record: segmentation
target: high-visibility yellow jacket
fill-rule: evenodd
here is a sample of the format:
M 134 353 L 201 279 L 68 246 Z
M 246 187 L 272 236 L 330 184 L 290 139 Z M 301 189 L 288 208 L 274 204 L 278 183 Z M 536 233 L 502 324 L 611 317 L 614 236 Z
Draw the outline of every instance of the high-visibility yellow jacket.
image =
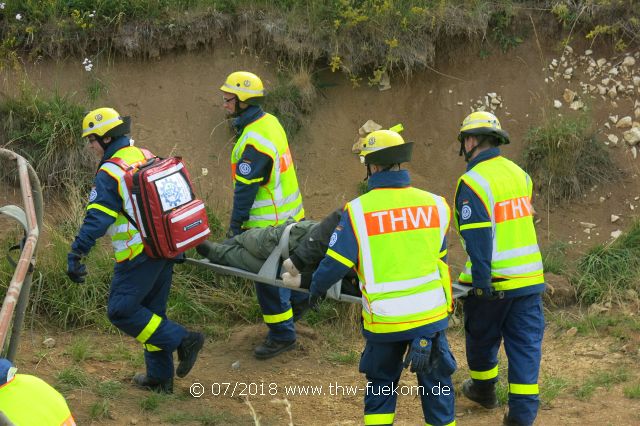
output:
M 14 378 L 0 387 L 0 411 L 13 423 L 17 426 L 75 426 L 75 422 L 63 396 L 47 383 L 35 376 L 22 374 L 16 374 Z

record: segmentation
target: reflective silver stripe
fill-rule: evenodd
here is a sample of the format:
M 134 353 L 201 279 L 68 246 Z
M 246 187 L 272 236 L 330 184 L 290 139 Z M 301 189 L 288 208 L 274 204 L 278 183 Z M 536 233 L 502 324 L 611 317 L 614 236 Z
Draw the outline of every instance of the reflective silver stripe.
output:
M 123 208 L 132 219 L 136 216 L 131 201 L 130 195 L 124 179 L 125 172 L 117 165 L 112 163 L 105 163 L 99 168 L 105 170 L 105 172 L 118 178 L 118 187 L 122 192 Z M 120 232 L 129 232 L 133 226 L 127 219 L 127 227 L 126 231 L 119 231 L 120 228 L 115 226 L 115 223 L 110 226 L 108 233 L 111 236 L 115 235 Z M 137 232 L 133 239 L 126 241 L 120 241 L 131 245 L 142 242 L 140 234 Z M 115 241 L 112 240 L 112 244 L 115 252 L 129 248 L 125 245 L 122 247 L 117 246 Z
M 174 223 L 179 221 L 203 209 L 204 209 L 204 204 L 201 204 L 197 206 L 177 216 L 176 216 L 171 219 L 171 223 Z
M 129 250 L 131 246 L 142 243 L 142 241 L 140 233 L 136 233 L 130 240 L 112 240 L 112 245 L 116 253 L 125 250 Z
M 437 280 L 441 278 L 439 271 L 436 271 L 427 275 L 411 279 L 379 283 L 375 282 L 367 282 L 366 290 L 368 294 L 372 294 L 406 290 Z
M 512 249 L 498 252 L 493 254 L 492 261 L 499 261 L 511 259 L 518 257 L 537 253 L 539 252 L 539 248 L 537 244 L 533 244 L 533 245 Z
M 206 235 L 210 233 L 210 229 L 208 227 L 206 230 L 184 241 L 183 241 L 176 243 L 176 248 L 180 248 L 201 237 Z
M 283 221 L 298 214 L 303 208 L 302 204 L 292 210 L 281 212 L 277 215 L 275 214 L 255 215 L 249 217 L 249 221 L 279 221 L 277 222 Z
M 184 165 L 181 163 L 178 164 L 170 168 L 160 172 L 148 176 L 147 179 L 148 182 L 154 182 L 154 181 L 174 173 L 184 168 Z
M 507 275 L 516 275 L 536 272 L 538 271 L 542 271 L 543 267 L 543 263 L 539 261 L 531 263 L 517 266 L 498 269 L 493 270 L 496 274 Z
M 415 294 L 387 299 L 376 300 L 372 302 L 370 307 L 365 303 L 363 306 L 366 312 L 385 317 L 394 316 L 404 316 L 426 312 L 437 308 L 446 305 L 446 298 L 442 286 L 435 289 Z
M 144 229 L 144 225 L 139 209 L 137 208 L 133 209 L 135 210 L 137 225 L 138 225 L 140 229 L 139 230 L 145 238 L 147 237 L 147 233 L 145 227 Z M 135 204 L 135 205 L 139 205 L 135 194 L 132 194 L 133 200 Z
M 442 197 L 431 194 L 435 201 L 438 212 L 439 218 L 440 227 L 441 243 L 441 247 L 444 243 L 444 240 L 446 236 L 446 232 L 449 224 L 449 217 L 448 211 L 446 207 L 444 199 Z
M 281 207 L 289 203 L 296 201 L 300 194 L 298 189 L 296 192 L 289 196 L 283 199 L 274 200 L 274 201 L 270 200 L 266 200 L 254 201 L 251 208 L 253 209 L 270 206 L 274 205 L 277 207 Z
M 494 196 L 490 186 L 486 179 L 478 173 L 470 169 L 466 174 L 479 184 L 485 192 L 487 196 L 489 205 L 485 207 L 487 207 L 489 216 L 491 220 L 492 226 L 492 234 L 494 241 L 494 248 L 495 246 L 495 230 L 496 226 L 494 210 L 495 202 Z
M 225 82 L 224 87 L 232 90 L 233 91 L 237 91 L 245 93 L 252 94 L 262 95 L 264 94 L 264 90 L 255 90 L 249 89 L 239 86 L 230 85 L 226 83 Z
M 116 117 L 109 120 L 104 121 L 97 124 L 92 127 L 83 129 L 83 133 L 90 133 L 95 130 L 117 121 L 122 121 L 121 117 Z
M 472 275 L 472 273 L 470 267 L 468 266 L 470 263 L 470 259 L 468 256 L 466 263 L 465 261 L 465 266 L 463 272 L 462 270 L 462 274 L 471 275 Z
M 471 125 L 476 124 L 480 124 L 482 123 L 491 125 L 491 128 L 498 129 L 497 123 L 493 120 L 483 119 L 477 119 L 479 120 L 474 120 L 464 123 L 464 128 L 466 128 Z M 464 132 L 464 130 L 461 131 Z
M 280 182 L 281 177 L 280 172 L 280 155 L 278 150 L 274 143 L 256 132 L 250 131 L 249 130 L 239 142 L 234 150 L 234 157 L 239 160 L 237 152 L 242 152 L 246 144 L 248 138 L 253 138 L 271 150 L 273 157 L 273 168 L 275 176 L 274 191 L 274 199 L 282 199 L 282 188 Z
M 360 199 L 356 199 L 349 203 L 356 226 L 362 259 L 362 265 L 364 272 L 367 293 L 371 294 L 395 291 L 400 291 L 416 287 L 441 278 L 438 270 L 427 275 L 411 279 L 388 282 L 376 282 L 374 278 L 372 258 L 368 235 L 366 231 L 366 225 Z

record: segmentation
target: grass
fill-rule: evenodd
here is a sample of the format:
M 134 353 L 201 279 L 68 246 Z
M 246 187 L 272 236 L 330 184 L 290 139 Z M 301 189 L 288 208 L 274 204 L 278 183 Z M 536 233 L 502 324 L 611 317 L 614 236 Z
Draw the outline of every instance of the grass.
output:
M 82 388 L 86 387 L 89 383 L 89 378 L 85 372 L 81 369 L 72 365 L 71 367 L 67 367 L 59 371 L 56 375 L 57 384 L 56 388 L 61 391 L 65 393 L 78 388 Z
M 635 221 L 627 231 L 612 243 L 597 246 L 589 250 L 578 262 L 576 285 L 579 299 L 585 303 L 620 302 L 626 298 L 630 290 L 635 291 L 637 295 L 640 291 L 640 221 Z
M 175 411 L 164 417 L 163 420 L 171 424 L 192 423 L 197 423 L 203 425 L 220 425 L 237 424 L 242 423 L 238 418 L 226 412 L 216 413 L 210 411 L 198 412 L 198 413 L 179 411 Z
M 595 335 L 601 335 L 605 336 L 610 335 L 622 340 L 629 340 L 640 332 L 640 321 L 637 317 L 614 313 L 606 315 L 599 315 L 569 314 L 565 312 L 549 313 L 550 318 L 560 329 L 567 330 L 576 327 L 578 335 L 586 336 Z
M 591 398 L 597 389 L 601 387 L 609 390 L 613 385 L 625 382 L 629 379 L 629 373 L 623 366 L 614 371 L 600 371 L 595 373 L 591 376 L 580 386 L 576 389 L 574 393 L 576 397 L 583 400 L 587 400 Z
M 170 395 L 163 394 L 152 392 L 144 398 L 139 402 L 140 407 L 143 411 L 150 412 L 156 412 L 162 403 L 173 397 Z
M 71 357 L 76 364 L 83 361 L 90 357 L 91 351 L 91 341 L 85 335 L 80 337 L 74 338 L 67 352 Z
M 566 273 L 567 264 L 566 253 L 569 247 L 567 243 L 563 241 L 556 241 L 543 249 L 542 250 L 542 257 L 544 272 L 562 275 Z
M 626 397 L 630 399 L 640 399 L 640 383 L 638 383 L 625 387 L 623 391 L 625 396 Z
M 94 392 L 100 397 L 105 399 L 105 400 L 118 398 L 121 393 L 122 389 L 122 385 L 120 382 L 109 380 L 98 382 Z
M 561 394 L 568 388 L 570 384 L 567 380 L 562 377 L 553 375 L 545 375 L 541 381 L 540 389 L 540 393 L 539 397 L 543 406 L 550 406 L 551 402 Z
M 89 416 L 91 420 L 103 420 L 112 418 L 110 411 L 111 406 L 110 402 L 106 399 L 102 399 L 102 400 L 94 402 L 89 409 Z
M 356 365 L 359 361 L 360 355 L 357 351 L 353 350 L 347 351 L 332 351 L 327 354 L 326 357 L 329 361 L 337 364 Z
M 554 117 L 537 127 L 530 128 L 525 138 L 525 148 L 523 156 L 523 167 L 530 175 L 542 195 L 553 203 L 570 200 L 583 196 L 593 185 L 614 181 L 619 178 L 621 173 L 612 161 L 607 150 L 595 140 L 593 133 L 588 127 L 589 122 L 586 115 L 579 115 L 575 117 Z

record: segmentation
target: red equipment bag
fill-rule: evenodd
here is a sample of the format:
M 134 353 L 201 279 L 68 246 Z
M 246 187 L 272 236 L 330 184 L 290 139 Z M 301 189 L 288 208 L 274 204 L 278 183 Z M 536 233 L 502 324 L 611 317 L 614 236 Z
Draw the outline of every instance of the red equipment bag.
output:
M 142 237 L 145 253 L 151 258 L 172 258 L 206 240 L 210 233 L 206 211 L 203 201 L 195 197 L 190 177 L 181 157 L 158 158 L 149 151 L 142 149 L 146 159 L 135 164 L 129 165 L 121 159 L 110 159 L 106 161 L 117 165 L 125 171 L 125 182 L 129 191 L 135 217 L 131 218 L 124 212 L 128 219 L 138 230 Z

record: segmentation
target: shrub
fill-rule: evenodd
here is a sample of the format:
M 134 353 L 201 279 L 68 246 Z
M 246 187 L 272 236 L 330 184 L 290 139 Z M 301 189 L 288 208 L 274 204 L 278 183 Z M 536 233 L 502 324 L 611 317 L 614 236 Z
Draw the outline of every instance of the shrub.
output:
M 607 151 L 596 140 L 587 127 L 588 120 L 584 114 L 574 118 L 566 117 L 554 117 L 538 127 L 530 128 L 525 138 L 525 146 L 523 164 L 524 168 L 531 176 L 538 189 L 543 196 L 555 202 L 569 200 L 582 196 L 593 184 L 610 182 L 620 177 L 621 172 L 615 167 Z
M 597 246 L 593 248 L 579 261 L 577 269 L 577 289 L 579 299 L 586 303 L 618 301 L 624 299 L 626 291 L 632 289 L 640 292 L 640 221 L 636 221 L 626 233 L 610 244 Z

